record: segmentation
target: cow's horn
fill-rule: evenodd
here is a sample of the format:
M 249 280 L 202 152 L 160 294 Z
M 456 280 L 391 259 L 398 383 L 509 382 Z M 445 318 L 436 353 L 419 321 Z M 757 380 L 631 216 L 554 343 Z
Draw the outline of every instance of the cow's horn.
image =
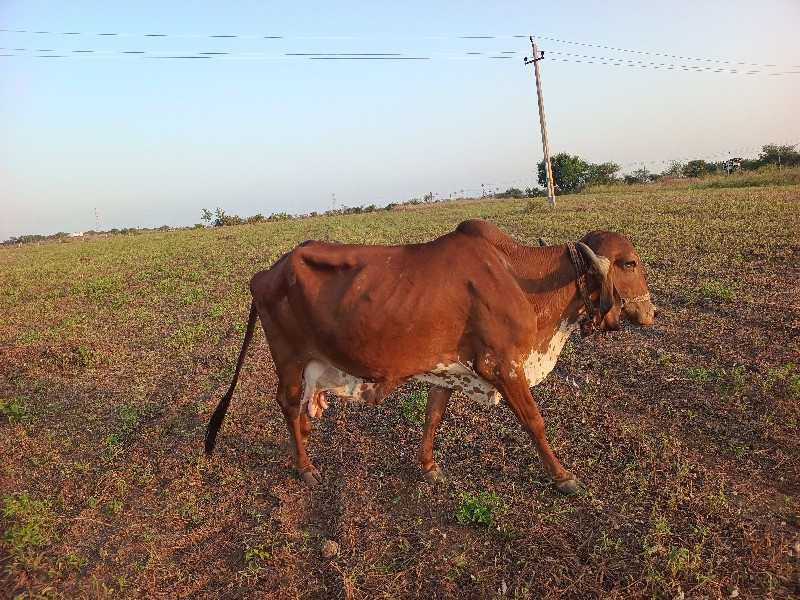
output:
M 583 255 L 585 259 L 594 270 L 599 275 L 603 278 L 607 277 L 610 266 L 610 261 L 606 258 L 601 256 L 597 256 L 592 249 L 582 242 L 577 242 L 577 246 Z
M 548 244 L 546 240 L 544 238 L 540 237 L 538 240 L 538 243 L 540 247 L 544 247 L 548 246 Z

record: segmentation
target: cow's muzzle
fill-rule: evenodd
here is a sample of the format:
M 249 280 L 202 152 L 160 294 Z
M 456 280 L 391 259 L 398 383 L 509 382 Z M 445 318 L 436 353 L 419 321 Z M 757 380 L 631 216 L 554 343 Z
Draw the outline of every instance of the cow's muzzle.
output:
M 621 307 L 622 317 L 626 320 L 638 326 L 649 326 L 653 324 L 658 311 L 654 304 L 651 302 L 649 293 L 630 299 L 622 299 Z

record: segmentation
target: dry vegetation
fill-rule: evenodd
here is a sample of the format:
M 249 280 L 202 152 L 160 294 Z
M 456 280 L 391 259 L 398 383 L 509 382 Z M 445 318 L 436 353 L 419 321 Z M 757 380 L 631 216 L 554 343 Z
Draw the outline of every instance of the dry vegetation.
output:
M 722 190 L 644 189 L 563 197 L 554 213 L 541 200 L 451 204 L 382 213 L 95 240 L 0 250 L 0 598 L 206 597 L 221 598 L 638 598 L 797 597 L 800 593 L 800 415 L 798 186 Z M 433 489 L 424 484 L 415 460 L 425 391 L 402 389 L 378 409 L 334 401 L 314 430 L 308 452 L 327 479 L 318 489 L 307 489 L 294 475 L 287 454 L 285 425 L 272 397 L 276 379 L 263 338 L 252 349 L 213 459 L 201 455 L 204 426 L 231 375 L 248 312 L 248 277 L 306 238 L 392 243 L 429 240 L 467 217 L 487 217 L 527 244 L 543 234 L 552 244 L 576 239 L 592 228 L 610 228 L 628 235 L 644 255 L 653 294 L 662 311 L 656 327 L 569 342 L 553 374 L 535 390 L 555 453 L 589 486 L 587 495 L 564 498 L 549 486 L 531 444 L 507 408 L 484 409 L 456 398 L 440 429 L 435 452 L 449 479 Z

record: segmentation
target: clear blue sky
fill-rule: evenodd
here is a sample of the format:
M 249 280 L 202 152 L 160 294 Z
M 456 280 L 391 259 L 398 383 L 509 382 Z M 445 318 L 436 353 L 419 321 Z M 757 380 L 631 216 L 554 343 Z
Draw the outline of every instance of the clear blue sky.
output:
M 94 229 L 96 208 L 101 228 L 181 226 L 199 222 L 203 207 L 240 215 L 326 211 L 335 192 L 337 206 L 384 205 L 433 192 L 446 199 L 453 191 L 535 186 L 535 167 L 542 155 L 533 68 L 522 63 L 531 50 L 526 35 L 534 35 L 547 58 L 541 64 L 551 152 L 566 151 L 596 163 L 612 160 L 629 172 L 642 165 L 659 172 L 670 159 L 752 157 L 766 143 L 800 143 L 800 3 L 795 0 L 616 1 L 424 2 L 164 2 L 4 0 L 0 3 L 0 30 L 1 48 L 0 86 L 0 241 L 13 235 Z M 285 56 L 294 53 L 394 53 L 431 60 L 315 60 Z M 640 67 L 637 63 L 589 64 L 586 56 L 726 70 L 722 72 Z M 153 58 L 206 52 L 227 52 L 209 59 Z M 712 60 L 758 64 L 751 68 Z M 760 71 L 752 74 L 730 73 L 730 69 Z M 497 36 L 493 39 L 468 39 L 464 36 Z

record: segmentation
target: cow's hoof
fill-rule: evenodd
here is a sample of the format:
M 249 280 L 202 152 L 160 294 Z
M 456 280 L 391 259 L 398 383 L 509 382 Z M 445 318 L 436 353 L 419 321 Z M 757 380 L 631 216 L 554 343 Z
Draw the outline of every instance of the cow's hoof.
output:
M 557 482 L 553 482 L 554 487 L 561 493 L 565 495 L 571 495 L 580 493 L 585 491 L 586 489 L 582 482 L 578 479 L 573 477 L 573 478 Z
M 322 481 L 321 475 L 317 469 L 311 466 L 311 470 L 300 472 L 300 476 L 302 479 L 308 486 L 313 487 L 319 485 Z
M 444 476 L 441 470 L 438 465 L 434 464 L 429 470 L 424 473 L 424 477 L 427 484 L 432 485 L 432 486 L 436 484 L 444 481 Z

